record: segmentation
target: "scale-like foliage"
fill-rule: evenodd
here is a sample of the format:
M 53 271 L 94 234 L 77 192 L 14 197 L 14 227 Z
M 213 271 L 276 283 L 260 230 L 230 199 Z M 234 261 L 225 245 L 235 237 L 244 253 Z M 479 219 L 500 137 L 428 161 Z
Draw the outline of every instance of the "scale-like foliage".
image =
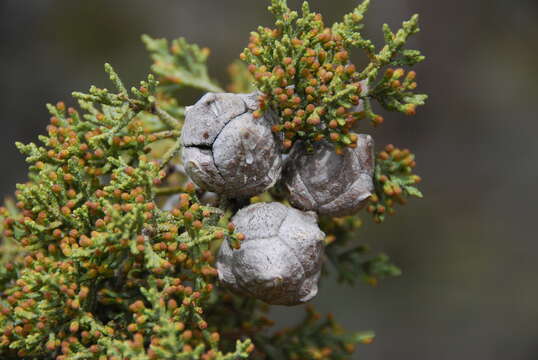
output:
M 358 231 L 362 225 L 361 221 L 356 215 L 343 218 L 326 218 L 322 219 L 321 224 L 323 231 L 327 234 L 326 241 L 326 254 L 329 261 L 336 272 L 338 281 L 352 285 L 355 285 L 357 281 L 362 280 L 374 286 L 378 284 L 379 280 L 388 277 L 393 277 L 401 275 L 401 270 L 390 262 L 390 258 L 385 254 L 380 254 L 372 256 L 370 248 L 366 244 L 357 245 Z
M 59 103 L 49 107 L 52 116 L 47 135 L 40 138 L 44 146 L 17 144 L 30 164 L 30 182 L 19 185 L 16 193 L 18 214 L 11 214 L 6 208 L 2 211 L 5 237 L 21 246 L 24 257 L 17 267 L 16 280 L 3 276 L 0 323 L 0 348 L 5 355 L 11 351 L 24 358 L 89 359 L 189 359 L 210 355 L 216 359 L 246 358 L 252 349 L 250 340 L 238 342 L 236 349 L 226 355 L 219 351 L 215 324 L 207 324 L 202 311 L 214 288 L 216 271 L 212 266 L 211 244 L 227 237 L 233 242 L 239 241 L 231 228 L 219 225 L 220 210 L 200 205 L 192 187 L 185 188 L 177 208 L 170 211 L 160 210 L 155 203 L 158 186 L 166 175 L 163 169 L 167 161 L 153 161 L 145 154 L 160 136 L 147 132 L 137 116 L 143 112 L 155 112 L 154 93 L 157 84 L 151 76 L 129 94 L 115 73 L 108 64 L 106 68 L 117 88 L 117 93 L 92 87 L 88 94 L 77 93 L 83 113 Z
M 392 33 L 388 25 L 384 25 L 385 45 L 377 54 L 372 41 L 363 38 L 361 32 L 364 15 L 371 1 L 366 0 L 351 13 L 344 16 L 343 21 L 326 28 L 321 15 L 311 11 L 307 2 L 303 4 L 301 16 L 288 8 L 286 0 L 274 0 L 269 8 L 276 18 L 275 28 L 261 28 L 251 34 L 249 45 L 241 55 L 248 64 L 257 86 L 261 91 L 260 102 L 262 111 L 268 107 L 276 110 L 281 117 L 281 124 L 274 127 L 274 131 L 284 132 L 286 139 L 284 146 L 289 149 L 298 138 L 309 142 L 328 139 L 336 144 L 338 148 L 357 145 L 356 124 L 360 119 L 367 117 L 376 125 L 384 120 L 372 110 L 372 100 L 376 100 L 388 110 L 396 110 L 410 115 L 414 114 L 418 105 L 423 105 L 428 96 L 411 92 L 416 88 L 415 72 L 410 72 L 401 82 L 405 70 L 389 68 L 379 80 L 379 71 L 388 66 L 411 66 L 425 59 L 418 51 L 403 49 L 408 38 L 419 31 L 417 15 L 413 16 L 398 32 Z M 363 70 L 359 69 L 349 60 L 354 48 L 362 49 L 368 57 L 369 63 Z
M 370 199 L 370 204 L 367 209 L 374 217 L 374 221 L 379 222 L 385 221 L 385 214 L 393 215 L 395 211 L 394 207 L 396 203 L 403 205 L 407 202 L 408 197 L 411 196 L 422 198 L 422 194 L 416 186 L 421 180 L 419 176 L 413 173 L 413 168 L 416 166 L 415 157 L 407 148 L 403 150 L 396 148 L 392 145 L 387 145 L 385 149 L 378 154 L 376 164 L 374 177 L 375 189 L 375 193 Z
M 267 344 L 264 349 L 273 359 L 290 359 L 294 360 L 309 359 L 328 359 L 341 360 L 348 359 L 351 354 L 356 350 L 356 346 L 360 344 L 368 344 L 374 341 L 374 335 L 372 332 L 346 333 L 334 320 L 333 316 L 329 315 L 324 319 L 311 307 L 306 308 L 307 313 L 303 321 L 295 327 L 289 328 L 276 333 Z

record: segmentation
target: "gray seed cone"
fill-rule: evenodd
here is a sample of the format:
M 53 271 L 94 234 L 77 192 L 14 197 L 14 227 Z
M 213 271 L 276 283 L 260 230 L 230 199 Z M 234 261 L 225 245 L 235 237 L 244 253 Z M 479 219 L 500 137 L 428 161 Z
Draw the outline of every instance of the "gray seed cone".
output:
M 296 305 L 311 300 L 317 293 L 324 246 L 323 242 L 325 235 L 318 227 L 316 214 L 309 212 L 303 212 L 278 203 L 257 203 L 241 209 L 232 219 L 237 231 L 246 235 L 239 250 L 233 250 L 226 240 L 221 246 L 217 261 L 219 280 L 225 285 L 235 291 L 252 296 L 273 305 Z
M 277 121 L 272 112 L 267 111 L 263 117 L 255 119 L 252 114 L 257 108 L 257 93 L 249 94 L 207 93 L 194 106 L 187 108 L 181 140 L 183 145 L 183 162 L 186 172 L 197 185 L 207 190 L 233 197 L 247 197 L 259 194 L 275 184 L 280 177 L 282 166 L 280 145 L 271 130 L 272 125 Z
M 342 155 L 336 154 L 333 145 L 324 141 L 316 143 L 312 153 L 308 153 L 303 143 L 297 143 L 293 148 L 286 162 L 282 179 L 283 187 L 289 192 L 288 199 L 292 206 L 303 210 L 314 211 L 321 215 L 334 216 L 345 216 L 354 214 L 363 207 L 374 189 L 373 180 L 374 163 L 373 140 L 370 135 L 359 135 L 356 149 L 348 148 L 344 149 Z

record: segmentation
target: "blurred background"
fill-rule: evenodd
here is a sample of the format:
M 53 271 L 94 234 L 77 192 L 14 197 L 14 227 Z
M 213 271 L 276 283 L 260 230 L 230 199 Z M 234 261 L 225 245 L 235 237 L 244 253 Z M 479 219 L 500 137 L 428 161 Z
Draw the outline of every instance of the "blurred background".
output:
M 421 13 L 422 31 L 410 44 L 426 53 L 428 60 L 417 67 L 419 90 L 431 94 L 428 103 L 413 119 L 397 114 L 387 114 L 385 124 L 372 132 L 379 147 L 390 142 L 414 150 L 419 161 L 417 171 L 423 178 L 424 200 L 414 200 L 383 225 L 375 225 L 367 218 L 359 241 L 371 244 L 376 251 L 387 252 L 405 273 L 400 278 L 385 280 L 376 289 L 364 284 L 354 288 L 326 280 L 315 302 L 322 312 L 331 312 L 350 330 L 376 330 L 375 344 L 360 347 L 356 359 L 416 359 L 538 360 L 538 239 L 536 230 L 538 170 L 538 116 L 535 109 L 538 101 L 538 2 L 534 0 L 373 0 L 364 32 L 380 44 L 382 22 L 387 22 L 395 29 L 415 12 Z M 209 67 L 221 84 L 227 83 L 227 65 L 237 58 L 257 24 L 271 25 L 266 1 L 218 0 L 122 0 L 108 1 L 0 0 L 0 105 L 1 113 L 0 151 L 1 157 L 0 196 L 12 194 L 15 183 L 25 181 L 25 164 L 13 141 L 32 142 L 44 131 L 49 117 L 43 104 L 63 100 L 72 105 L 71 90 L 86 90 L 90 84 L 109 87 L 102 64 L 111 61 L 127 83 L 135 84 L 145 76 L 151 63 L 140 40 L 140 34 L 172 38 L 181 36 L 212 50 Z M 313 9 L 321 12 L 330 24 L 357 5 L 357 0 L 310 0 Z M 304 315 L 299 308 L 275 309 L 275 316 L 291 321 Z M 299 1 L 290 0 L 290 6 L 299 7 Z

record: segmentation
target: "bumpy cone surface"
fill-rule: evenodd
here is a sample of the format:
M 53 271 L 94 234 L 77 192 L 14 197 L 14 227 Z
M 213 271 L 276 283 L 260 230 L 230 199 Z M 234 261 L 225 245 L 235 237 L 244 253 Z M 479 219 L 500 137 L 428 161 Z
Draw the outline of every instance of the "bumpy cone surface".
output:
M 246 197 L 258 194 L 272 186 L 280 177 L 282 166 L 279 143 L 270 129 L 276 121 L 269 110 L 263 116 L 255 120 L 253 113 L 257 108 L 257 93 L 249 94 L 207 93 L 194 106 L 187 108 L 184 128 L 182 132 L 183 154 L 183 162 L 186 172 L 198 186 L 217 193 L 235 197 Z
M 374 189 L 373 178 L 374 165 L 373 140 L 370 135 L 359 135 L 358 143 L 356 148 L 345 148 L 342 155 L 337 154 L 333 146 L 327 142 L 316 142 L 313 152 L 308 152 L 303 143 L 297 143 L 292 150 L 285 166 L 282 181 L 289 194 L 288 199 L 294 207 L 304 210 L 314 211 L 321 215 L 334 216 L 345 216 L 354 214 L 363 207 Z
M 241 209 L 232 219 L 237 231 L 243 233 L 246 237 L 239 250 L 232 249 L 227 241 L 223 242 L 217 260 L 217 268 L 221 283 L 238 292 L 244 293 L 273 305 L 295 305 L 311 300 L 317 293 L 317 286 L 322 263 L 324 233 L 318 228 L 316 215 L 311 212 L 303 212 L 278 203 L 258 203 Z

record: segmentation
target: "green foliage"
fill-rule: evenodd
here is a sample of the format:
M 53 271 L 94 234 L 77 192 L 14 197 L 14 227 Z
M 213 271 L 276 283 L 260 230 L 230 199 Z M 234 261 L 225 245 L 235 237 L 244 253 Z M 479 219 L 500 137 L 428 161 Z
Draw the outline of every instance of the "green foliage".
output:
M 231 80 L 231 84 L 227 88 L 227 90 L 233 93 L 250 93 L 256 91 L 256 87 L 254 85 L 253 78 L 248 70 L 246 65 L 241 60 L 236 60 L 229 66 L 228 70 Z
M 47 106 L 51 115 L 46 136 L 38 137 L 42 145 L 16 143 L 29 165 L 28 182 L 17 186 L 16 201 L 8 200 L 0 210 L 0 353 L 2 359 L 108 360 L 205 359 L 348 359 L 357 345 L 372 342 L 373 333 L 346 333 L 330 316 L 325 319 L 308 307 L 306 319 L 294 327 L 271 332 L 272 321 L 267 317 L 268 306 L 254 299 L 232 294 L 218 286 L 214 261 L 221 242 L 227 238 L 237 248 L 242 238 L 228 221 L 232 211 L 224 201 L 218 209 L 200 201 L 206 194 L 189 183 L 177 154 L 185 109 L 179 98 L 182 90 L 223 91 L 209 76 L 206 64 L 209 51 L 180 39 L 172 41 L 142 37 L 153 60 L 152 75 L 129 91 L 109 64 L 104 66 L 116 91 L 91 87 L 87 93 L 75 92 L 80 110 L 59 103 Z M 385 25 L 386 44 L 377 54 L 373 45 L 359 34 L 368 0 L 330 28 L 326 28 L 320 15 L 311 12 L 305 2 L 302 18 L 288 8 L 284 0 L 273 0 L 270 9 L 277 18 L 275 30 L 260 28 L 242 57 L 249 65 L 237 61 L 230 66 L 230 92 L 262 91 L 261 103 L 278 111 L 284 120 L 278 129 L 286 132 L 288 146 L 298 139 L 313 141 L 326 137 L 342 146 L 355 146 L 352 125 L 365 116 L 377 123 L 381 122 L 371 109 L 372 98 L 388 109 L 412 113 L 426 98 L 412 93 L 415 73 L 389 69 L 378 81 L 378 73 L 386 66 L 410 66 L 422 60 L 420 53 L 403 48 L 408 37 L 418 31 L 416 16 L 394 35 Z M 356 242 L 361 220 L 356 216 L 339 219 L 321 218 L 320 225 L 326 236 L 326 254 L 340 281 L 354 284 L 359 278 L 375 285 L 379 279 L 401 274 L 385 254 L 371 256 L 367 246 Z M 393 208 L 393 204 L 421 194 L 413 185 L 420 179 L 412 173 L 414 155 L 390 146 L 378 155 L 375 173 L 376 192 L 368 209 L 379 223 Z M 370 63 L 360 72 L 349 62 L 350 50 L 357 46 L 369 55 Z M 282 201 L 277 188 L 250 201 Z M 178 198 L 171 210 L 164 210 L 172 195 Z
M 325 319 L 321 319 L 321 315 L 315 312 L 312 307 L 306 307 L 307 313 L 304 319 L 301 323 L 294 327 L 278 332 L 265 342 L 263 349 L 269 355 L 271 359 L 280 360 L 293 359 L 291 360 L 310 359 L 324 359 L 339 360 L 348 359 L 351 354 L 355 351 L 357 344 L 368 344 L 372 342 L 375 335 L 371 332 L 346 333 L 334 320 L 332 315 L 327 316 Z
M 388 66 L 411 66 L 425 59 L 418 51 L 403 49 L 408 37 L 418 32 L 418 15 L 414 16 L 395 34 L 384 24 L 385 46 L 377 53 L 372 42 L 362 37 L 361 32 L 364 15 L 369 5 L 369 0 L 365 1 L 344 17 L 342 22 L 336 23 L 330 28 L 325 26 L 321 15 L 311 11 L 307 2 L 303 4 L 301 16 L 288 8 L 286 0 L 273 0 L 269 9 L 276 18 L 275 29 L 259 27 L 257 32 L 252 32 L 249 44 L 240 57 L 249 64 L 248 70 L 253 74 L 257 86 L 262 92 L 260 103 L 263 110 L 271 108 L 281 116 L 281 124 L 273 130 L 284 132 L 286 139 L 283 146 L 290 148 L 296 140 L 301 139 L 309 142 L 328 139 L 337 145 L 337 149 L 348 146 L 356 147 L 357 137 L 353 132 L 357 128 L 355 124 L 361 119 L 367 117 L 376 125 L 384 120 L 372 110 L 372 100 L 376 100 L 388 110 L 396 110 L 411 115 L 415 113 L 416 106 L 425 104 L 426 95 L 412 93 L 416 87 L 415 72 L 410 72 L 403 82 L 399 80 L 404 74 L 404 69 L 390 69 L 378 80 L 380 70 Z M 362 49 L 368 57 L 370 63 L 360 71 L 350 60 L 351 52 L 354 48 Z
M 161 86 L 169 88 L 166 91 L 177 90 L 187 87 L 199 89 L 208 92 L 220 92 L 223 90 L 209 77 L 206 63 L 210 52 L 208 48 L 201 49 L 197 44 L 190 44 L 183 38 L 173 40 L 169 46 L 167 39 L 154 39 L 147 35 L 143 35 L 142 39 L 151 55 L 153 62 L 152 71 L 160 77 Z
M 7 237 L 3 237 L 0 241 L 0 294 L 2 294 L 8 285 L 15 280 L 24 256 L 24 253 L 18 243 Z M 9 210 L 13 213 L 19 213 L 12 200 L 6 200 L 6 208 L 0 208 L 0 217 L 5 218 Z M 9 221 L 4 221 L 0 226 L 0 231 L 4 232 L 4 227 L 9 225 Z M 0 305 L 2 302 L 1 297 L 0 299 Z
M 356 215 L 343 218 L 322 218 L 320 224 L 322 229 L 327 235 L 325 252 L 330 263 L 336 272 L 338 281 L 352 285 L 356 285 L 357 281 L 362 280 L 369 284 L 376 286 L 381 278 L 401 276 L 401 270 L 396 266 L 391 263 L 389 257 L 384 254 L 372 256 L 370 248 L 365 244 L 357 245 L 358 231 L 362 225 L 361 221 Z M 324 271 L 328 272 L 327 267 Z
M 395 212 L 395 204 L 398 203 L 402 205 L 406 203 L 409 196 L 421 198 L 424 196 L 416 186 L 422 179 L 417 175 L 413 174 L 413 169 L 416 165 L 415 156 L 407 149 L 402 150 L 394 147 L 393 145 L 387 145 L 385 149 L 378 154 L 375 169 L 374 179 L 375 189 L 375 194 L 370 199 L 370 204 L 367 209 L 373 216 L 375 221 L 379 223 L 385 220 L 386 214 L 393 215 Z
M 214 287 L 216 271 L 211 265 L 213 258 L 209 245 L 226 237 L 237 243 L 236 235 L 215 221 L 213 214 L 220 214 L 220 210 L 200 205 L 190 186 L 181 194 L 179 207 L 171 211 L 160 210 L 155 203 L 157 186 L 165 180 L 164 161 L 152 161 L 146 154 L 158 135 L 144 131 L 143 122 L 137 118 L 141 112 L 154 111 L 156 82 L 150 77 L 129 94 L 111 67 L 106 67 L 118 93 L 92 87 L 88 94 L 74 93 L 85 113 L 59 103 L 49 107 L 52 116 L 47 135 L 39 137 L 45 146 L 17 144 L 30 164 L 30 183 L 18 185 L 17 198 L 18 215 L 2 208 L 5 237 L 21 246 L 25 255 L 14 282 L 10 279 L 3 289 L 0 320 L 0 348 L 4 354 L 12 351 L 25 358 L 54 357 L 58 359 L 189 359 L 212 355 L 216 359 L 246 358 L 251 348 L 250 340 L 240 341 L 232 352 L 224 354 L 218 350 L 218 342 L 212 334 L 217 329 L 205 321 L 202 310 Z
M 375 287 L 379 280 L 388 277 L 401 276 L 401 270 L 396 266 L 391 263 L 389 257 L 383 253 L 367 260 L 363 259 L 364 254 L 369 250 L 363 246 L 359 246 L 345 251 L 337 256 L 333 262 L 338 270 L 339 280 L 353 285 L 357 279 L 362 279 Z

